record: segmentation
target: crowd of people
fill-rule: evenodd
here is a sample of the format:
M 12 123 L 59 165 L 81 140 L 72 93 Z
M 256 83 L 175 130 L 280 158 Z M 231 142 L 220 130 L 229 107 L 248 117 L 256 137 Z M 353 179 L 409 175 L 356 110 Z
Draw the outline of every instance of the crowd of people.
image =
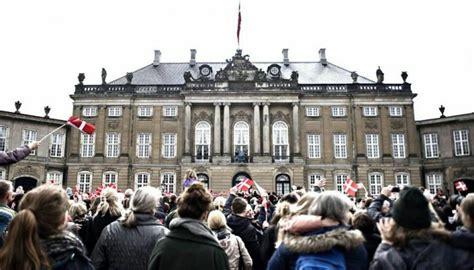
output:
M 340 192 L 319 190 L 307 192 L 299 186 L 288 194 L 278 195 L 251 188 L 244 192 L 236 186 L 227 192 L 213 193 L 195 178 L 195 173 L 188 171 L 183 182 L 184 190 L 179 194 L 162 194 L 159 189 L 149 186 L 120 192 L 114 187 L 106 187 L 96 196 L 71 192 L 52 184 L 44 184 L 20 196 L 14 193 L 11 181 L 0 180 L 0 270 L 13 269 L 170 269 L 251 270 L 320 269 L 474 269 L 474 194 L 446 196 L 440 189 L 434 197 L 421 187 L 405 187 L 400 191 L 390 186 L 384 187 L 378 196 L 352 199 Z M 31 151 L 32 146 L 23 151 Z

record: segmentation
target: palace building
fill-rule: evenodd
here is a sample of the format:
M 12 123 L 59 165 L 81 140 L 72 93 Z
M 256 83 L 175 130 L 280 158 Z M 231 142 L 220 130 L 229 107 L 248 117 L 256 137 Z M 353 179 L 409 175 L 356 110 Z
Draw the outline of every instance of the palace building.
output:
M 311 188 L 318 180 L 326 178 L 327 188 L 341 191 L 347 177 L 362 182 L 370 194 L 378 194 L 384 185 L 421 185 L 422 160 L 414 116 L 413 99 L 417 96 L 411 90 L 411 85 L 406 82 L 407 74 L 403 71 L 401 83 L 385 83 L 380 67 L 376 72 L 377 80 L 373 81 L 329 62 L 323 48 L 319 52 L 319 59 L 302 62 L 290 61 L 287 48 L 282 50 L 282 59 L 272 62 L 254 62 L 240 50 L 224 62 L 201 62 L 196 60 L 196 50 L 191 50 L 190 62 L 181 63 L 161 63 L 161 52 L 157 49 L 152 63 L 120 78 L 107 82 L 104 69 L 101 84 L 92 85 L 84 84 L 85 75 L 81 73 L 73 95 L 73 114 L 96 126 L 96 133 L 90 136 L 73 129 L 68 139 L 67 170 L 68 185 L 80 184 L 80 190 L 93 190 L 100 184 L 116 183 L 120 189 L 140 187 L 146 185 L 159 186 L 166 192 L 181 192 L 184 171 L 190 168 L 195 169 L 200 180 L 216 191 L 227 190 L 245 177 L 252 178 L 267 190 L 279 193 L 289 192 L 293 185 Z

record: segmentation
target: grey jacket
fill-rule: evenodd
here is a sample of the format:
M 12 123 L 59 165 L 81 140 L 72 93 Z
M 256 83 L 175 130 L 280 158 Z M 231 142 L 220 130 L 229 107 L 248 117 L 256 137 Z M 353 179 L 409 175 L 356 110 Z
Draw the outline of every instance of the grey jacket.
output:
M 213 231 L 217 236 L 219 242 L 222 247 L 225 251 L 228 257 L 229 261 L 229 265 L 231 270 L 239 270 L 240 257 L 242 257 L 242 261 L 243 263 L 242 268 L 246 270 L 252 269 L 252 260 L 249 253 L 246 248 L 244 243 L 241 238 L 233 234 L 227 229 L 223 229 L 219 231 Z
M 0 151 L 0 165 L 9 165 L 17 162 L 23 159 L 28 156 L 31 152 L 31 149 L 26 145 L 19 147 L 12 151 L 8 152 Z
M 151 253 L 157 241 L 168 234 L 169 230 L 159 223 L 157 219 L 151 215 L 145 214 L 135 214 L 138 224 L 136 227 L 132 228 L 125 227 L 120 221 L 114 221 L 103 230 L 99 239 L 91 255 L 92 261 L 97 270 L 104 269 L 113 269 L 136 270 L 147 269 L 148 261 Z

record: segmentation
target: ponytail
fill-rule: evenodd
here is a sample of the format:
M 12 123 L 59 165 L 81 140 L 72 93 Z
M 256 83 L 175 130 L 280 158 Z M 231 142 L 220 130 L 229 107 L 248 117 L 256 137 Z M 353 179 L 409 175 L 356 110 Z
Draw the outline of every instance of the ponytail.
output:
M 122 220 L 121 221 L 124 226 L 130 228 L 135 227 L 137 226 L 137 222 L 134 211 L 130 209 L 125 213 L 125 214 Z
M 38 224 L 34 213 L 29 209 L 24 209 L 17 214 L 9 226 L 9 229 L 4 246 L 0 251 L 0 269 L 14 269 L 37 270 L 50 267 L 46 253 L 42 250 L 38 233 Z

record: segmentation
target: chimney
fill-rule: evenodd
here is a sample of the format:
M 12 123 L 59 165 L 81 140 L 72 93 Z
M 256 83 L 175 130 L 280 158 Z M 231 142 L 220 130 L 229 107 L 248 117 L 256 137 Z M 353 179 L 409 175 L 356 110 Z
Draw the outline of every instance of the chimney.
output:
M 159 66 L 161 58 L 161 52 L 160 50 L 156 50 L 154 51 L 155 53 L 153 64 L 154 67 Z
M 285 66 L 288 66 L 289 64 L 288 49 L 286 48 L 282 50 L 283 58 L 283 62 Z
M 196 53 L 197 53 L 196 49 L 191 49 L 190 52 L 191 50 L 190 66 L 192 67 L 196 65 Z
M 320 62 L 323 66 L 327 66 L 327 60 L 325 52 L 325 48 L 322 48 L 319 50 Z

